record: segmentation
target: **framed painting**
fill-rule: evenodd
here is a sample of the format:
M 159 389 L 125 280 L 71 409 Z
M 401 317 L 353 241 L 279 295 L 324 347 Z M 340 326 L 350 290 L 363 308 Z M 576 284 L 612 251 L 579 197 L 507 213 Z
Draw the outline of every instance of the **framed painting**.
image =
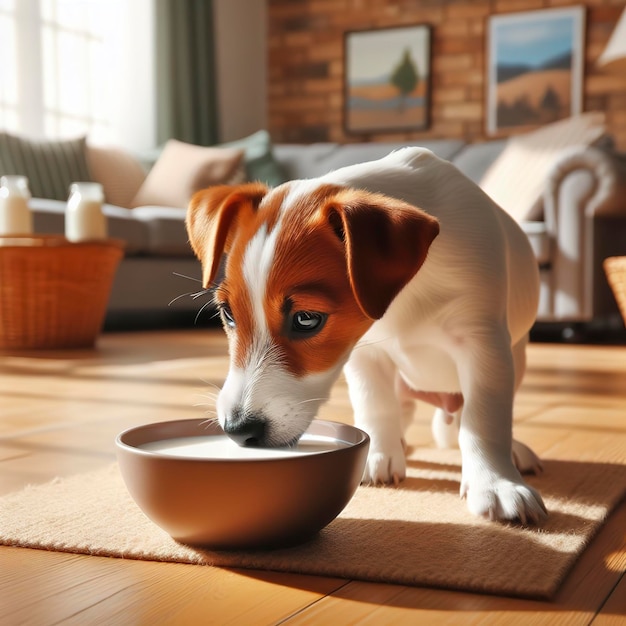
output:
M 414 25 L 372 30 L 347 32 L 345 36 L 344 101 L 344 125 L 347 133 L 362 133 L 383 132 L 425 130 L 429 123 L 431 44 L 431 30 L 429 25 Z
M 486 126 L 488 135 L 501 135 L 524 131 L 580 113 L 582 109 L 584 52 L 584 31 L 585 7 L 568 7 L 493 16 L 489 18 L 487 56 L 487 87 Z

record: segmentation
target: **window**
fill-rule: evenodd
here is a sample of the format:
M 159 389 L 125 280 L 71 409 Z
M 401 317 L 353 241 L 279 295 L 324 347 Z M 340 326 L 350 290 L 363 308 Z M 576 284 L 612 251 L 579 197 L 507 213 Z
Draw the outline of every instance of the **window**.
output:
M 153 86 L 151 51 L 152 43 L 151 22 L 152 0 L 7 0 L 0 0 L 0 65 L 3 69 L 0 79 L 0 128 L 34 137 L 72 137 L 85 134 L 95 143 L 116 143 L 130 147 L 151 147 L 154 131 L 150 128 Z M 137 142 L 137 127 L 143 129 L 143 142 Z
M 18 124 L 17 108 L 18 104 L 17 89 L 17 69 L 15 61 L 16 40 L 15 7 L 17 0 L 0 0 L 0 66 L 2 70 L 2 76 L 0 80 L 0 126 L 10 129 L 18 129 Z

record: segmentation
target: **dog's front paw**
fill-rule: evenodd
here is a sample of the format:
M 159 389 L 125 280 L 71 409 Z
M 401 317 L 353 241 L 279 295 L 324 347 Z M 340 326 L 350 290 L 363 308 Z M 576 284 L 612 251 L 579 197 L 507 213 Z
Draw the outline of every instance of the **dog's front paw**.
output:
M 487 472 L 482 475 L 471 477 L 464 475 L 461 484 L 461 497 L 467 499 L 468 509 L 475 515 L 487 517 L 492 520 L 519 520 L 523 525 L 531 522 L 537 524 L 547 518 L 547 510 L 539 493 L 520 479 L 519 481 L 499 476 Z
M 387 446 L 386 448 L 375 446 L 371 446 L 363 476 L 362 483 L 375 485 L 379 483 L 385 484 L 392 483 L 397 485 L 406 477 L 406 464 L 404 448 L 400 440 L 396 446 Z

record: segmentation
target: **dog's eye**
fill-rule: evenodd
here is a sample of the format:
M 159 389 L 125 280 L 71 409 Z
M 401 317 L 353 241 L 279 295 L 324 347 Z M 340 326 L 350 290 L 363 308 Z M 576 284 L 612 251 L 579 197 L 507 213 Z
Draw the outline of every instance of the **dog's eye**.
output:
M 235 328 L 236 325 L 235 320 L 229 306 L 224 304 L 219 306 L 224 323 L 230 328 Z
M 294 333 L 311 335 L 321 330 L 328 316 L 322 313 L 307 311 L 299 311 L 293 314 L 292 323 L 292 330 Z

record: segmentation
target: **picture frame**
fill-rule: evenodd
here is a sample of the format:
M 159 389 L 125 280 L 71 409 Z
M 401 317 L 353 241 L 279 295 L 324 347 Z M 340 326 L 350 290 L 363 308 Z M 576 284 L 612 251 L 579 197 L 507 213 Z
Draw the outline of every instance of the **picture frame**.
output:
M 576 6 L 497 15 L 488 18 L 486 120 L 487 135 L 503 135 L 526 131 L 582 112 L 584 49 L 585 7 Z
M 427 129 L 430 123 L 431 71 L 431 27 L 426 24 L 414 25 L 346 32 L 344 40 L 344 128 L 347 133 L 364 134 L 380 132 L 419 131 Z

